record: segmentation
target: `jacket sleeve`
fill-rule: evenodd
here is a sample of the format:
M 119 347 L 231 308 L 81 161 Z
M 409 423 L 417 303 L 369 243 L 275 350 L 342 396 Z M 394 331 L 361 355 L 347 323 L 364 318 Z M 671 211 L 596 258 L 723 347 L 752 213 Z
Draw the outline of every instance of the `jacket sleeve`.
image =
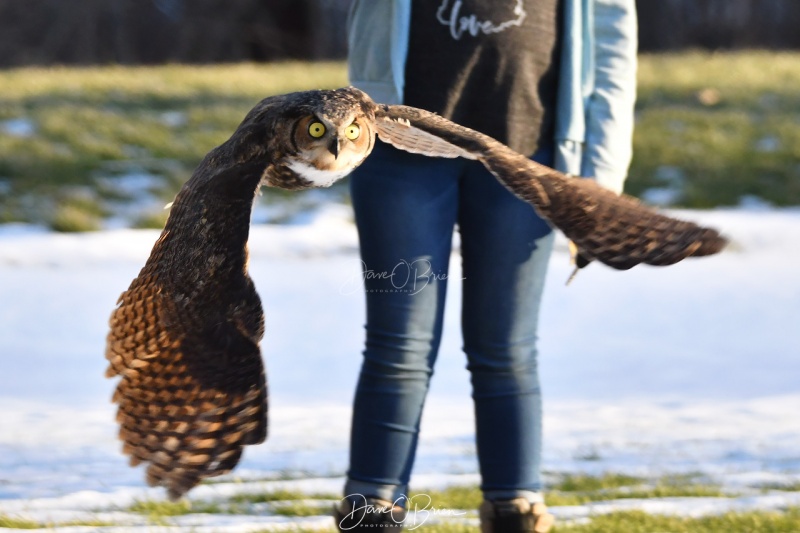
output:
M 586 105 L 586 135 L 580 175 L 595 177 L 599 184 L 618 193 L 622 190 L 632 155 L 632 141 L 636 87 L 637 50 L 638 46 L 635 0 L 595 0 L 594 5 L 594 50 L 593 65 L 594 87 Z
M 405 62 L 407 54 L 411 4 L 411 0 L 355 0 L 351 5 L 348 20 L 348 75 L 350 84 L 366 92 L 377 102 L 389 104 L 401 104 L 403 99 Z

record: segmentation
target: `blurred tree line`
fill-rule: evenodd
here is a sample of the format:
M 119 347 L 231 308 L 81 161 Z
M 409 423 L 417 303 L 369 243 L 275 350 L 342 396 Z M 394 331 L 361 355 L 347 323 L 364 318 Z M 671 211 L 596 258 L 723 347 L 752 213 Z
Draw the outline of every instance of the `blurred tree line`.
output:
M 800 49 L 800 0 L 638 0 L 640 50 L 645 51 L 675 50 L 684 48 L 725 49 L 757 48 L 764 49 Z
M 345 27 L 350 0 L 0 0 L 0 67 L 58 64 L 149 64 L 169 62 L 202 63 L 291 59 L 342 59 L 346 53 Z M 638 0 L 641 51 L 656 51 L 686 48 L 726 49 L 737 48 L 800 48 L 800 0 Z
M 204 63 L 247 61 L 270 61 L 284 59 L 321 59 L 344 58 L 346 53 L 345 27 L 350 0 L 0 0 L 0 67 L 59 64 L 153 64 L 169 62 Z

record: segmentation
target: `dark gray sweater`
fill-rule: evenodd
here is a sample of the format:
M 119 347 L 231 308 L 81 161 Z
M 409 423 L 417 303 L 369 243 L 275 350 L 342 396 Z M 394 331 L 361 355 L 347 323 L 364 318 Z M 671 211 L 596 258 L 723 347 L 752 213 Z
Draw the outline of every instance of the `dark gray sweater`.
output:
M 533 154 L 541 142 L 552 144 L 558 82 L 558 62 L 560 47 L 560 0 L 412 0 L 408 55 L 405 68 L 404 104 L 436 112 L 451 120 L 489 135 L 524 154 Z

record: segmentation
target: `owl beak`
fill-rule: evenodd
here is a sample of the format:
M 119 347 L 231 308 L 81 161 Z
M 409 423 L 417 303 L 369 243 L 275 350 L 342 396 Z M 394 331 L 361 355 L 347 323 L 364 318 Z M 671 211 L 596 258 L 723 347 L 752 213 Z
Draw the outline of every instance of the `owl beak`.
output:
M 330 143 L 329 147 L 329 151 L 333 154 L 335 159 L 337 159 L 341 148 L 341 141 L 338 136 L 334 136 Z

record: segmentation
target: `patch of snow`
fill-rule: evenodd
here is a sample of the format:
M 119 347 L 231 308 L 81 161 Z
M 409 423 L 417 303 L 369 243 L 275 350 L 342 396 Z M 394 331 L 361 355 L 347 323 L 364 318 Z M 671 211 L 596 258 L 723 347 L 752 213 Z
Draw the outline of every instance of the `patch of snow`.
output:
M 131 196 L 149 195 L 154 189 L 158 189 L 164 186 L 164 178 L 161 176 L 142 171 L 132 171 L 123 175 L 109 176 L 95 178 L 95 181 L 102 187 L 120 193 Z
M 46 235 L 51 236 L 54 234 L 46 226 L 24 223 L 10 223 L 6 224 L 0 224 L 0 240 L 5 244 L 9 241 L 23 237 L 28 237 L 34 235 Z
M 17 118 L 15 119 L 6 120 L 0 122 L 0 131 L 13 137 L 26 138 L 32 137 L 36 132 L 36 124 L 32 119 L 24 118 Z
M 596 515 L 637 510 L 652 514 L 683 516 L 694 518 L 731 512 L 766 511 L 779 511 L 792 507 L 800 505 L 800 493 L 786 493 L 736 498 L 686 497 L 643 499 L 625 499 L 590 503 L 583 505 L 564 507 L 550 507 L 553 513 L 559 520 L 574 520 L 582 518 L 590 518 Z
M 352 209 L 341 203 L 340 192 L 335 189 L 325 189 L 317 188 L 299 192 L 292 195 L 290 202 L 283 199 L 274 201 L 272 197 L 270 187 L 262 187 L 259 191 L 259 196 L 265 198 L 254 203 L 251 221 L 257 224 L 277 224 L 300 225 L 308 224 L 321 217 L 325 218 L 330 213 L 335 218 L 346 218 L 353 219 Z
M 772 209 L 772 204 L 766 200 L 758 196 L 754 195 L 743 195 L 739 200 L 739 207 L 743 209 L 762 211 L 766 211 Z
M 665 185 L 662 187 L 652 187 L 643 192 L 642 196 L 642 200 L 650 204 L 660 206 L 669 206 L 679 201 L 682 197 L 686 179 L 684 171 L 680 167 L 668 165 L 662 165 L 657 168 L 654 177 L 658 181 Z
M 564 238 L 560 236 L 551 262 L 540 327 L 540 371 L 545 397 L 544 470 L 597 474 L 608 471 L 645 475 L 700 471 L 736 490 L 794 484 L 800 475 L 800 385 L 800 333 L 795 324 L 800 302 L 800 246 L 800 209 L 760 210 L 670 211 L 720 229 L 735 243 L 718 257 L 689 260 L 666 269 L 641 267 L 621 273 L 596 264 L 585 269 L 568 288 L 563 285 L 570 271 Z M 0 513 L 43 518 L 124 508 L 137 498 L 163 498 L 163 491 L 144 487 L 143 468 L 130 468 L 119 450 L 111 396 L 115 381 L 103 379 L 106 324 L 117 298 L 141 268 L 159 232 L 151 230 L 124 230 L 65 235 L 20 225 L 0 227 L 0 468 Z M 222 498 L 236 490 L 261 490 L 265 487 L 296 486 L 312 492 L 339 493 L 346 468 L 351 399 L 358 373 L 363 340 L 364 305 L 362 293 L 342 290 L 360 271 L 356 233 L 348 208 L 327 205 L 301 224 L 252 226 L 250 271 L 266 308 L 267 332 L 262 346 L 271 387 L 271 430 L 267 443 L 246 449 L 241 465 L 223 483 L 203 485 L 191 493 L 191 499 Z M 460 285 L 450 282 L 442 346 L 425 411 L 412 488 L 477 479 L 470 388 L 460 339 Z M 584 516 L 629 504 L 650 511 L 692 513 L 694 509 L 722 509 L 731 502 L 625 502 L 558 511 L 559 517 Z M 200 517 L 180 519 L 216 531 L 278 526 L 263 517 Z M 735 503 L 768 509 L 792 502 L 793 494 L 758 494 Z M 460 278 L 460 258 L 454 254 L 449 277 Z M 257 481 L 294 473 L 311 479 Z M 308 523 L 330 525 L 329 517 L 318 517 Z
M 674 204 L 682 198 L 683 194 L 681 191 L 670 188 L 660 188 L 652 187 L 647 189 L 642 193 L 641 198 L 643 201 L 649 204 L 659 206 L 669 206 Z
M 186 113 L 181 111 L 167 111 L 159 114 L 159 119 L 161 123 L 169 127 L 176 128 L 184 126 L 188 123 L 188 119 Z
M 755 144 L 755 149 L 760 152 L 765 153 L 772 153 L 778 151 L 781 147 L 781 142 L 779 138 L 774 136 L 766 136 L 759 139 Z
M 685 173 L 682 168 L 676 166 L 666 165 L 662 165 L 657 168 L 655 174 L 655 179 L 675 188 L 682 188 L 686 180 Z
M 159 212 L 163 207 L 164 201 L 157 192 L 165 187 L 165 180 L 162 176 L 138 169 L 132 169 L 125 173 L 119 175 L 95 177 L 95 181 L 101 190 L 124 196 L 126 199 L 106 200 L 115 216 L 105 222 L 105 229 L 121 229 L 129 227 L 133 221 L 144 214 Z

